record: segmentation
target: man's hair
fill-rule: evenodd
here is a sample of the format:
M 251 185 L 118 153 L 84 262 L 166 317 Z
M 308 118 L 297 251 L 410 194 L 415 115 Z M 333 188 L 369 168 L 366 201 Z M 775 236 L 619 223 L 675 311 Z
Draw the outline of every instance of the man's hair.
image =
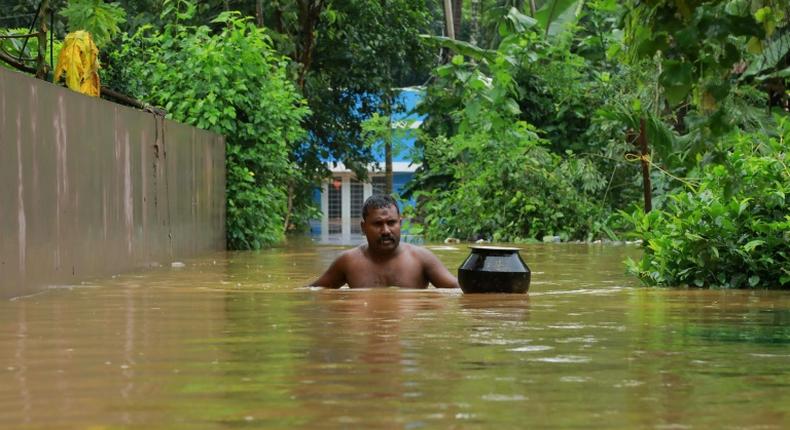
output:
M 362 207 L 362 216 L 363 220 L 366 218 L 371 210 L 376 209 L 387 208 L 391 206 L 395 207 L 398 214 L 400 214 L 398 206 L 395 200 L 390 195 L 382 194 L 374 194 L 367 199 L 364 203 Z

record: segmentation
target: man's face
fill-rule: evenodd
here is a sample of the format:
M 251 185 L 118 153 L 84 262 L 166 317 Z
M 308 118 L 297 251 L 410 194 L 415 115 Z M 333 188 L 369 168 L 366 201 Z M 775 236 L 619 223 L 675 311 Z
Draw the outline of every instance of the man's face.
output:
M 401 219 L 398 210 L 395 206 L 391 206 L 383 208 L 372 209 L 361 223 L 361 227 L 367 239 L 370 248 L 377 251 L 391 251 L 396 249 L 399 245 L 400 237 Z

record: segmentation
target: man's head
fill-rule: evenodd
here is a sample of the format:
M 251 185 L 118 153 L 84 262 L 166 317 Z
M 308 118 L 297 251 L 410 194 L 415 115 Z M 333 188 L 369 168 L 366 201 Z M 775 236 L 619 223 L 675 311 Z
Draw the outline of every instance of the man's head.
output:
M 369 197 L 364 203 L 362 209 L 362 215 L 361 228 L 367 239 L 369 248 L 374 251 L 383 252 L 394 251 L 399 246 L 401 221 L 399 210 L 397 204 L 393 198 L 388 195 L 379 194 Z

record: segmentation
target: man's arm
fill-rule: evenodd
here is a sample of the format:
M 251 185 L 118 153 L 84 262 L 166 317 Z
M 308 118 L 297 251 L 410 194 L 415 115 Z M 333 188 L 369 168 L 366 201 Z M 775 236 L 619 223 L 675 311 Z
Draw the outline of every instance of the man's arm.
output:
M 345 268 L 346 254 L 344 253 L 335 259 L 326 271 L 316 280 L 311 283 L 310 286 L 318 286 L 328 288 L 339 288 L 345 284 L 346 284 Z
M 429 282 L 437 288 L 460 288 L 458 281 L 432 252 L 428 249 L 422 248 L 420 250 L 423 255 L 422 259 L 426 276 Z

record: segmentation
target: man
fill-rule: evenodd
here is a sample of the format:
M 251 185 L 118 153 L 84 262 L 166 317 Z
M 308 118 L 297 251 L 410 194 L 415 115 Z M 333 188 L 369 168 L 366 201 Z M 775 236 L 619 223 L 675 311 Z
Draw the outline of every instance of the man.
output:
M 365 288 L 395 286 L 407 288 L 426 288 L 429 283 L 439 288 L 459 288 L 458 281 L 443 265 L 436 256 L 427 249 L 400 242 L 401 217 L 395 200 L 387 195 L 373 195 L 363 203 L 361 228 L 367 239 L 367 243 L 342 253 L 330 266 L 324 274 L 310 285 L 337 289 L 345 284 L 352 288 Z

